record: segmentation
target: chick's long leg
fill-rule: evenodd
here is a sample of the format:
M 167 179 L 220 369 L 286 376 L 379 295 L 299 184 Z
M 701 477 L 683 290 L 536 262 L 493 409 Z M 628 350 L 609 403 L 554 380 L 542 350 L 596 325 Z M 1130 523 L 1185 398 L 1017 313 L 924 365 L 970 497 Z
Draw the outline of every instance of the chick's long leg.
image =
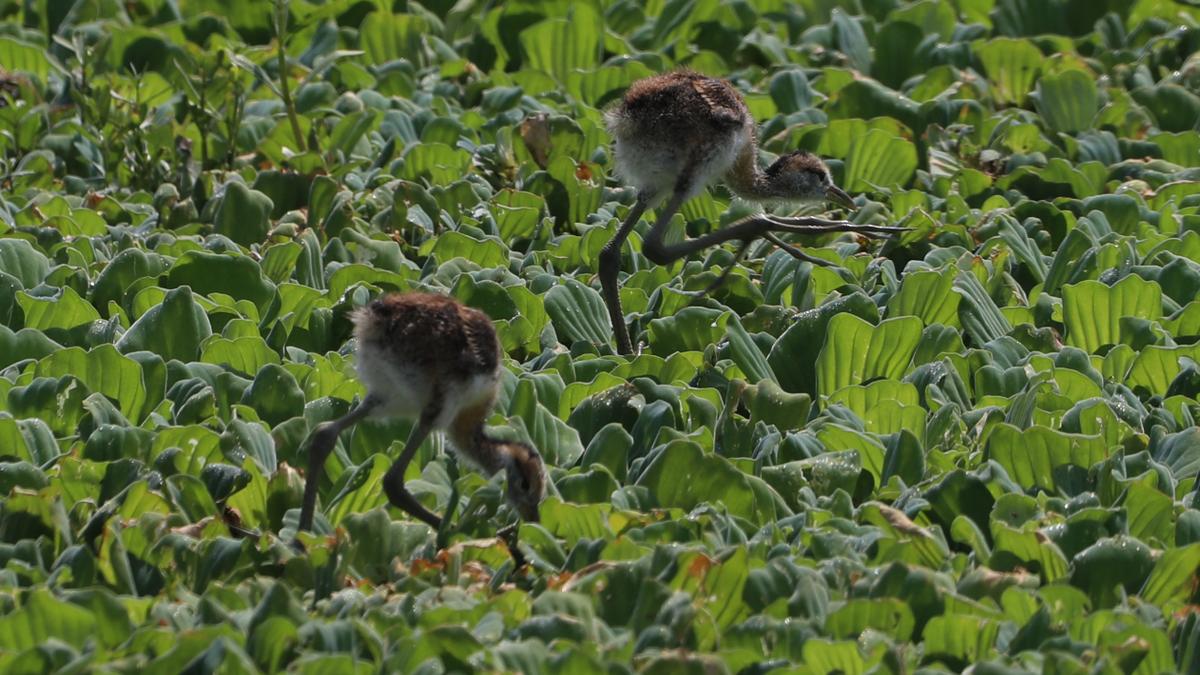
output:
M 616 338 L 618 350 L 622 353 L 629 354 L 633 351 L 632 343 L 625 323 L 619 295 L 618 277 L 622 247 L 629 234 L 647 208 L 651 197 L 643 193 L 639 193 L 637 200 L 611 240 L 602 249 L 599 256 L 599 274 L 604 298 Z
M 308 452 L 308 465 L 304 495 L 298 527 L 298 531 L 311 530 L 314 515 L 317 492 L 325 461 L 332 451 L 341 432 L 357 423 L 381 404 L 380 400 L 369 395 L 347 414 L 335 420 L 323 423 L 318 426 L 311 439 Z
M 436 415 L 426 411 L 421 417 L 412 431 L 404 449 L 385 475 L 383 481 L 384 490 L 391 504 L 400 509 L 421 520 L 436 530 L 440 530 L 441 519 L 428 510 L 413 496 L 406 489 L 404 483 L 404 474 L 417 450 L 431 432 Z
M 782 221 L 763 214 L 752 215 L 719 229 L 694 238 L 667 245 L 663 240 L 671 217 L 682 204 L 685 193 L 677 191 L 666 209 L 664 209 L 643 243 L 643 253 L 652 261 L 658 264 L 667 264 L 709 247 L 733 240 L 749 242 L 772 231 L 783 232 L 812 233 L 848 231 L 858 231 L 862 227 L 846 221 L 835 221 L 816 218 L 801 218 Z
M 831 266 L 834 264 L 829 261 L 809 255 L 781 239 L 772 232 L 765 232 L 762 237 L 775 244 L 779 248 L 795 258 L 799 260 L 821 266 Z
M 812 234 L 831 232 L 853 232 L 871 236 L 884 236 L 908 231 L 908 228 L 857 224 L 842 220 L 831 220 L 813 217 L 786 218 L 762 214 L 755 214 L 739 220 L 729 225 L 698 237 L 667 245 L 663 240 L 671 218 L 681 207 L 686 197 L 689 184 L 687 176 L 681 176 L 671 199 L 662 211 L 643 242 L 643 254 L 656 264 L 667 264 L 709 247 L 738 239 L 745 245 L 760 237 L 767 239 L 794 257 L 815 264 L 826 266 L 829 262 L 808 255 L 778 238 L 773 232 Z M 705 293 L 720 285 L 729 274 L 728 268 Z

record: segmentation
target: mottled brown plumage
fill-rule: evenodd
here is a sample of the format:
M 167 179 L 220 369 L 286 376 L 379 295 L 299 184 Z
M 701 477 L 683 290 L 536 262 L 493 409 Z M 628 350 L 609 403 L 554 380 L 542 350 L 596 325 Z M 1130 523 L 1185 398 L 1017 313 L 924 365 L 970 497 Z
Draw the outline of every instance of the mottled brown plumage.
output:
M 391 503 L 437 528 L 441 522 L 405 490 L 403 478 L 406 467 L 427 435 L 436 430 L 445 431 L 457 453 L 490 475 L 503 469 L 507 474 L 507 498 L 525 520 L 538 521 L 538 505 L 546 489 L 542 459 L 535 449 L 523 443 L 499 440 L 489 436 L 484 425 L 494 406 L 500 381 L 501 347 L 491 319 L 484 313 L 463 305 L 453 298 L 436 294 L 413 292 L 384 296 L 353 312 L 357 343 L 357 370 L 369 394 L 348 415 L 318 427 L 309 450 L 309 470 L 299 529 L 311 528 L 320 469 L 341 431 L 371 413 L 413 419 L 417 422 L 403 452 L 384 477 L 384 489 Z
M 500 346 L 490 317 L 480 311 L 466 306 L 447 296 L 417 292 L 388 295 L 375 300 L 354 312 L 355 335 L 359 342 L 376 342 L 395 360 L 429 370 L 429 375 L 436 379 L 465 379 L 477 374 L 494 372 L 499 365 Z
M 808 256 L 777 238 L 775 231 L 806 233 L 857 231 L 866 234 L 891 233 L 895 228 L 855 226 L 845 221 L 832 221 L 816 218 L 783 218 L 759 214 L 697 238 L 673 244 L 663 242 L 668 222 L 686 200 L 700 194 L 710 184 L 721 180 L 740 197 L 755 201 L 814 201 L 827 199 L 853 208 L 852 198 L 833 184 L 828 168 L 816 156 L 800 151 L 784 155 L 764 171 L 758 164 L 756 125 L 740 93 L 726 81 L 687 71 L 676 71 L 646 78 L 631 85 L 620 102 L 605 112 L 606 126 L 614 141 L 614 158 L 617 174 L 639 191 L 637 201 L 613 238 L 601 252 L 599 275 L 620 351 L 629 353 L 633 349 L 621 309 L 617 281 L 622 244 L 645 210 L 670 197 L 643 242 L 643 254 L 654 263 L 666 264 L 712 245 L 739 239 L 744 245 L 763 236 L 799 259 L 825 265 L 825 261 Z
M 688 137 L 695 142 L 707 140 L 701 135 L 706 131 L 720 133 L 738 129 L 752 118 L 740 94 L 724 81 L 685 71 L 676 71 L 640 80 L 631 85 L 614 113 L 627 119 L 634 127 L 629 133 L 656 134 L 678 137 Z

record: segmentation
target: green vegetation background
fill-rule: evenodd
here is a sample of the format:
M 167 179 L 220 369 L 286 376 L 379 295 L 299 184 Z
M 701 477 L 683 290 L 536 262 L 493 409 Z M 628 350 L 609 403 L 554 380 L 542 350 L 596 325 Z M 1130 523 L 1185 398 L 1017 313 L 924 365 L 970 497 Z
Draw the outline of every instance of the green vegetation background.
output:
M 670 0 L 598 2 L 289 2 L 195 0 L 0 0 L 0 672 L 353 672 L 949 672 L 980 662 L 978 673 L 1198 671 L 1200 514 L 1194 507 L 1200 457 L 1200 7 L 1192 0 Z M 836 265 L 816 268 L 760 245 L 711 299 L 690 297 L 733 259 L 732 246 L 664 268 L 646 264 L 636 232 L 623 257 L 623 300 L 642 354 L 616 357 L 595 274 L 598 254 L 634 197 L 614 180 L 600 111 L 636 79 L 680 65 L 732 79 L 759 121 L 764 158 L 802 147 L 829 159 L 838 184 L 860 197 L 855 221 L 912 227 L 902 238 L 866 249 L 851 234 L 794 240 Z M 519 530 L 531 567 L 517 571 L 493 530 L 511 517 L 498 483 L 449 465 L 438 439 L 424 446 L 409 475 L 411 489 L 433 510 L 460 503 L 452 546 L 439 552 L 429 529 L 386 508 L 379 481 L 408 425 L 380 420 L 345 435 L 328 464 L 316 530 L 304 555 L 290 550 L 306 459 L 300 445 L 313 425 L 343 413 L 362 390 L 354 378 L 347 312 L 383 291 L 438 288 L 494 317 L 509 359 L 495 422 L 532 441 L 546 456 L 554 485 L 540 523 Z M 674 226 L 701 233 L 745 212 L 720 188 L 688 204 Z M 227 527 L 237 522 L 264 535 L 240 540 Z

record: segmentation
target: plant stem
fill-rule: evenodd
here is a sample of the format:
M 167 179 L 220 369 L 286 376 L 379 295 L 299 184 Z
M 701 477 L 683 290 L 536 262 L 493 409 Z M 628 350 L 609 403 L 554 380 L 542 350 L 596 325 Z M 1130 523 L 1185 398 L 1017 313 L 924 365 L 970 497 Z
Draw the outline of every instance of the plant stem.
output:
M 287 0 L 276 0 L 276 27 L 278 42 L 278 63 L 281 97 L 285 106 L 299 152 L 307 152 L 306 144 L 294 103 L 291 97 L 287 73 L 287 58 L 285 45 L 288 13 Z

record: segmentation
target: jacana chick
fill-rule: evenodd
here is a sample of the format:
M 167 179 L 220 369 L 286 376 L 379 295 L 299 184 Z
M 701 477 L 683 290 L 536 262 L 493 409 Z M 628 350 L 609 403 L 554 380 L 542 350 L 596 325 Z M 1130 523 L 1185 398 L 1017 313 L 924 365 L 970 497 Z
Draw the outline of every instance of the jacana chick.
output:
M 705 248 L 731 240 L 742 240 L 744 249 L 755 238 L 764 237 L 798 258 L 822 265 L 827 262 L 806 255 L 776 237 L 773 232 L 812 233 L 854 231 L 869 235 L 894 233 L 904 229 L 814 218 L 789 218 L 757 213 L 706 235 L 673 244 L 663 242 L 670 220 L 685 201 L 700 194 L 708 185 L 721 180 L 737 195 L 747 200 L 766 203 L 829 200 L 853 208 L 853 199 L 834 184 L 828 168 L 819 158 L 803 150 L 784 155 L 764 170 L 759 166 L 756 124 L 740 93 L 726 81 L 687 71 L 675 71 L 639 80 L 631 85 L 620 102 L 605 112 L 606 127 L 614 140 L 614 159 L 617 175 L 637 189 L 637 200 L 599 258 L 599 277 L 620 351 L 632 353 L 632 346 L 621 308 L 617 280 L 622 245 L 646 209 L 668 200 L 643 242 L 643 254 L 656 264 L 667 264 Z
M 319 425 L 312 436 L 299 530 L 311 528 L 322 467 L 341 432 L 369 415 L 394 416 L 417 421 L 404 448 L 383 479 L 384 490 L 391 504 L 438 529 L 442 522 L 404 488 L 405 470 L 423 441 L 434 431 L 444 431 L 457 454 L 489 475 L 504 470 L 507 482 L 506 498 L 525 521 L 538 522 L 538 506 L 546 490 L 545 468 L 537 450 L 524 443 L 496 439 L 484 427 L 496 400 L 500 382 L 501 346 L 490 317 L 445 295 L 417 292 L 384 295 L 351 314 L 355 326 L 357 373 L 368 391 L 364 399 L 344 417 Z

